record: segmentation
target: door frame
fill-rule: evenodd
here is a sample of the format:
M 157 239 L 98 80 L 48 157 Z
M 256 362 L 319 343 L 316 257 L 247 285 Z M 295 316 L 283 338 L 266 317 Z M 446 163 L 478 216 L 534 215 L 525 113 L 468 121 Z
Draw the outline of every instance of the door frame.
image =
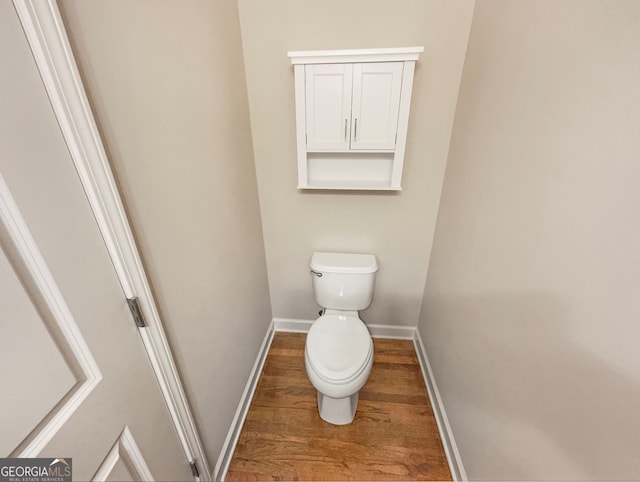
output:
M 187 459 L 197 464 L 200 480 L 211 481 L 211 471 L 176 366 L 137 246 L 87 97 L 58 7 L 55 0 L 12 0 L 19 17 L 59 125 L 126 298 L 137 297 L 147 325 L 138 329 Z

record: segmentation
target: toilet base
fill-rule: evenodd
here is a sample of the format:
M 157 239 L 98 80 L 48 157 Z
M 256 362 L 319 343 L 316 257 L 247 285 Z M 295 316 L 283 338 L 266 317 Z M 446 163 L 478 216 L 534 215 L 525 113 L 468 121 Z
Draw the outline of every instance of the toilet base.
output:
M 344 425 L 352 423 L 355 416 L 359 398 L 359 391 L 349 397 L 337 399 L 329 397 L 317 390 L 317 396 L 318 408 L 320 416 L 326 422 L 336 425 Z

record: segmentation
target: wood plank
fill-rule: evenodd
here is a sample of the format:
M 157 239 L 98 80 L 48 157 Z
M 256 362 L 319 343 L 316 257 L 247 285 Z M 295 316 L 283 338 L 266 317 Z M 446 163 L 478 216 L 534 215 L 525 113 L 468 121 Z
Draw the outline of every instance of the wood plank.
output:
M 227 474 L 228 480 L 451 480 L 450 474 L 412 341 L 374 339 L 374 363 L 371 376 L 361 391 L 357 413 L 352 425 L 335 426 L 322 421 L 318 414 L 315 390 L 307 378 L 304 363 L 305 334 L 276 333 Z

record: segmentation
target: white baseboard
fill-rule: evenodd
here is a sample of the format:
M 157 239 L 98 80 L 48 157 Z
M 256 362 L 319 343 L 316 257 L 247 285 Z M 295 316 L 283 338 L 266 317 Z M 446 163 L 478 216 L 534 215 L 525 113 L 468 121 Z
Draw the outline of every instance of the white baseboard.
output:
M 414 339 L 416 328 L 409 326 L 381 325 L 375 324 L 366 324 L 373 338 L 405 339 L 410 340 Z M 277 332 L 307 333 L 315 320 L 290 319 L 280 318 L 274 318 L 273 321 L 274 330 Z
M 416 327 L 387 325 L 367 324 L 367 326 L 373 338 L 401 339 L 412 340 L 415 335 Z
M 458 448 L 437 386 L 420 332 L 416 327 L 414 341 L 416 351 L 421 367 L 431 404 L 437 424 L 453 480 L 456 481 L 466 481 L 468 480 Z
M 308 332 L 314 320 L 291 319 L 279 318 L 273 318 L 273 323 L 274 331 L 279 332 L 304 333 Z
M 218 481 L 224 481 L 243 426 L 252 400 L 273 339 L 274 331 L 274 322 L 272 321 L 269 326 L 257 355 L 255 362 L 242 395 L 238 406 L 212 475 L 213 480 Z

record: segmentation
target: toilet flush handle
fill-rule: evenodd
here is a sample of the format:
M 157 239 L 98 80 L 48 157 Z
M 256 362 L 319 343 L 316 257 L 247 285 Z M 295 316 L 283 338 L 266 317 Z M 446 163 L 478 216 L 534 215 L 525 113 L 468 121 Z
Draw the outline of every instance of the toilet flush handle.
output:
M 321 277 L 324 275 L 320 272 L 317 272 L 313 270 L 310 270 L 310 272 L 311 274 L 317 276 L 317 277 Z

